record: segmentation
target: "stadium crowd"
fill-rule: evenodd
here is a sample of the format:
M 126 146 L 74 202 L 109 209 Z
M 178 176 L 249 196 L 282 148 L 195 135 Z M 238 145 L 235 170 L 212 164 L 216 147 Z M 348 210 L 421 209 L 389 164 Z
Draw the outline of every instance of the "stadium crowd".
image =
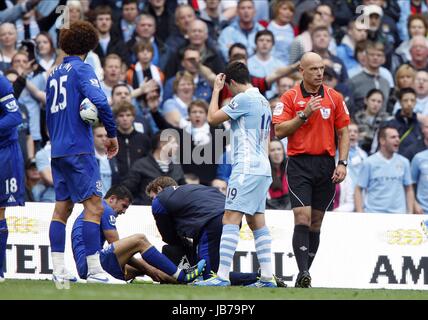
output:
M 282 94 L 300 83 L 299 61 L 304 52 L 313 51 L 322 57 L 325 65 L 324 83 L 342 94 L 352 119 L 349 127 L 351 144 L 348 166 L 349 175 L 342 184 L 337 184 L 334 211 L 397 212 L 397 208 L 406 207 L 405 213 L 428 213 L 428 0 L 227 0 L 167 0 L 2 0 L 0 4 L 0 70 L 12 84 L 24 121 L 19 130 L 21 147 L 26 161 L 26 201 L 55 202 L 50 160 L 50 147 L 45 118 L 46 81 L 51 70 L 61 63 L 64 54 L 57 49 L 59 29 L 80 19 L 92 22 L 99 34 L 99 44 L 88 56 L 86 62 L 93 67 L 112 108 L 118 128 L 119 155 L 108 160 L 102 145 L 108 134 L 101 124 L 93 128 L 96 155 L 105 192 L 113 185 L 121 183 L 128 187 L 135 199 L 134 204 L 151 204 L 144 190 L 151 180 L 163 175 L 171 177 L 180 184 L 197 183 L 214 186 L 225 193 L 231 170 L 229 128 L 227 124 L 214 128 L 207 121 L 208 107 L 216 74 L 223 72 L 228 62 L 239 61 L 246 63 L 252 76 L 252 82 L 269 101 L 273 110 L 280 101 Z M 290 209 L 286 171 L 287 139 L 278 140 L 272 129 L 269 150 L 273 181 L 268 194 L 267 209 Z M 392 204 L 384 200 L 386 193 L 391 193 L 406 205 Z M 225 88 L 220 97 L 222 105 L 230 101 L 231 93 Z M 176 133 L 166 141 L 161 136 L 165 130 Z

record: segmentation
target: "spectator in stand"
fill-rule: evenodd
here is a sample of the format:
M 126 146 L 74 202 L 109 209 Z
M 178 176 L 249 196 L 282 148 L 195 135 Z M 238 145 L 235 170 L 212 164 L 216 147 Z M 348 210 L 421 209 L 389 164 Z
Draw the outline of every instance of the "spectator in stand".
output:
M 374 88 L 381 90 L 384 96 L 382 110 L 385 111 L 387 102 L 389 97 L 390 85 L 386 79 L 380 75 L 379 69 L 385 60 L 384 45 L 379 42 L 370 42 L 367 44 L 366 51 L 367 63 L 360 73 L 349 79 L 349 88 L 353 94 L 355 102 L 355 108 L 354 112 L 356 112 L 363 109 L 364 105 L 364 99 L 369 91 Z
M 287 179 L 286 174 L 286 156 L 284 146 L 279 139 L 274 138 L 269 144 L 269 159 L 271 164 L 272 174 L 272 178 L 273 180 L 268 192 L 266 207 L 268 209 L 276 209 L 287 210 L 291 209 Z
M 40 195 L 46 188 L 41 180 L 41 176 L 39 171 L 37 170 L 36 161 L 35 159 L 27 159 L 25 166 L 25 201 L 32 202 L 40 202 Z
M 424 116 L 428 116 L 428 72 L 426 71 L 418 71 L 416 74 L 414 88 L 417 94 L 417 100 L 416 105 L 414 111 L 417 113 L 419 121 L 421 119 L 421 115 Z
M 428 71 L 428 61 L 427 63 L 428 55 L 428 40 L 425 36 L 421 36 L 417 35 L 419 36 L 414 36 L 410 41 L 409 39 L 410 45 L 410 60 L 402 60 L 399 56 L 395 55 L 393 61 L 392 70 L 398 69 L 396 68 L 404 63 L 411 65 L 415 70 L 419 71 L 423 70 L 424 71 Z
M 115 117 L 118 129 L 117 135 L 119 146 L 119 151 L 116 157 L 119 176 L 123 179 L 125 178 L 135 161 L 143 157 L 148 155 L 151 149 L 151 142 L 148 135 L 137 131 L 134 127 L 135 115 L 135 107 L 127 101 L 123 101 L 114 106 L 113 113 Z
M 420 124 L 423 137 L 424 138 L 413 142 L 403 151 L 402 155 L 406 157 L 409 161 L 413 161 L 412 160 L 416 154 L 425 150 L 428 149 L 428 117 L 425 117 L 421 119 Z
M 112 88 L 117 84 L 121 83 L 121 70 L 122 60 L 119 55 L 114 54 L 110 54 L 106 57 L 105 57 L 103 70 L 104 78 L 101 82 L 101 87 L 107 97 L 112 97 Z
M 161 130 L 168 129 L 174 129 L 177 134 L 177 141 L 179 141 L 179 161 L 185 174 L 195 174 L 199 179 L 201 184 L 207 185 L 211 185 L 212 180 L 216 177 L 217 166 L 216 161 L 219 154 L 223 153 L 226 138 L 224 134 L 224 130 L 223 126 L 215 127 L 210 126 L 207 120 L 208 108 L 208 103 L 203 100 L 193 100 L 189 106 L 189 123 L 183 128 L 175 127 L 170 125 L 162 116 L 158 111 L 156 104 L 150 104 L 152 115 L 157 125 Z M 217 139 L 224 139 L 220 145 Z M 190 142 L 190 146 L 186 144 Z
M 150 117 L 146 116 L 144 108 L 137 102 L 137 105 L 133 105 L 136 114 L 135 116 L 134 127 L 137 132 L 144 133 L 151 137 L 153 132 Z M 125 101 L 132 104 L 131 91 L 130 86 L 124 83 L 119 83 L 113 87 L 112 91 L 111 104 L 113 110 L 116 106 Z M 154 86 L 150 83 L 146 82 L 141 94 L 144 94 L 145 90 L 150 90 Z M 138 91 L 137 89 L 133 92 Z
M 151 202 L 149 198 L 145 193 L 145 190 L 147 186 L 151 181 L 160 176 L 168 176 L 174 179 L 180 185 L 185 184 L 185 178 L 180 164 L 173 163 L 173 160 L 176 156 L 178 145 L 174 137 L 170 135 L 162 135 L 162 132 L 158 132 L 152 139 L 152 150 L 148 155 L 136 161 L 132 166 L 128 174 L 123 183 L 133 194 L 135 201 L 132 203 L 143 205 L 150 205 Z
M 196 19 L 196 15 L 191 5 L 181 5 L 176 8 L 175 14 L 175 25 L 173 29 L 165 42 L 167 46 L 171 52 L 176 52 L 180 48 L 186 45 L 187 41 L 189 28 L 191 23 Z
M 387 112 L 381 111 L 384 99 L 383 93 L 378 89 L 371 89 L 367 94 L 365 98 L 365 109 L 357 111 L 353 117 L 359 129 L 359 143 L 361 147 L 365 152 L 370 153 L 371 148 L 375 135 L 379 128 L 382 123 L 390 119 L 391 117 Z
M 149 14 L 155 18 L 156 24 L 156 37 L 160 39 L 164 44 L 167 39 L 176 26 L 174 20 L 174 13 L 170 11 L 168 7 L 165 4 L 167 0 L 148 0 L 145 6 L 144 11 L 145 13 Z
M 406 1 L 397 1 L 400 9 L 400 17 L 397 23 L 397 27 L 401 40 L 405 41 L 409 40 L 409 36 L 410 30 L 405 26 L 408 26 L 408 22 L 411 16 L 425 13 L 428 11 L 428 7 L 426 3 L 422 0 L 410 0 Z
M 40 8 L 35 8 L 31 10 L 24 14 L 21 18 L 14 21 L 17 28 L 18 34 L 18 44 L 25 40 L 34 40 L 37 35 L 42 31 L 48 31 L 55 23 L 57 19 L 63 12 L 55 11 L 56 7 L 60 7 L 65 5 L 67 0 L 59 0 L 54 7 L 46 8 L 46 12 L 39 12 Z M 40 4 L 46 3 L 45 1 Z
M 188 123 L 188 107 L 194 98 L 195 85 L 193 77 L 189 72 L 183 71 L 185 72 L 179 72 L 176 77 L 173 84 L 174 93 L 173 97 L 165 101 L 162 107 L 162 113 L 165 118 L 172 126 L 181 128 L 185 127 Z
M 148 14 L 142 14 L 137 17 L 136 22 L 136 27 L 135 32 L 131 38 L 126 44 L 131 57 L 131 63 L 135 64 L 137 62 L 137 58 L 134 53 L 134 49 L 136 44 L 143 41 L 151 43 L 153 47 L 154 53 L 152 63 L 157 66 L 163 71 L 169 58 L 170 53 L 168 49 L 165 45 L 163 41 L 156 35 L 156 24 L 155 19 L 152 15 Z
M 309 11 L 302 14 L 298 27 L 300 34 L 296 37 L 295 37 L 290 46 L 289 53 L 289 62 L 290 64 L 294 63 L 299 60 L 304 53 L 312 50 L 312 44 L 311 33 L 316 27 L 324 24 L 321 14 L 317 12 L 313 11 Z
M 236 13 L 236 4 L 237 3 L 233 4 L 234 1 L 207 0 L 205 1 L 206 5 L 201 11 L 200 9 L 199 18 L 207 24 L 210 36 L 216 43 L 220 34 L 221 30 L 225 28 L 229 22 L 230 17 L 222 11 L 222 6 L 226 5 L 230 5 L 231 2 L 234 7 Z
M 56 53 L 54 45 L 51 37 L 48 32 L 42 31 L 44 32 L 39 33 L 35 39 L 36 45 L 37 59 L 36 61 L 43 71 L 50 71 L 55 62 L 56 58 Z
M 350 181 L 352 182 L 352 195 L 361 169 L 363 162 L 367 157 L 367 153 L 359 146 L 359 128 L 357 124 L 352 121 L 348 127 L 350 142 L 350 146 L 348 164 L 348 169 Z M 349 212 L 355 210 L 353 208 Z
M 342 60 L 329 51 L 329 43 L 331 43 L 331 36 L 329 30 L 326 26 L 318 26 L 313 30 L 311 34 L 312 44 L 313 48 L 312 51 L 319 54 L 323 59 L 325 66 L 331 67 L 337 73 L 339 82 L 344 83 L 348 78 L 348 76 L 345 65 L 344 65 Z
M 117 54 L 128 65 L 130 65 L 130 58 L 124 42 L 112 31 L 112 11 L 111 7 L 107 6 L 99 6 L 95 9 L 94 18 L 95 20 L 94 25 L 98 31 L 99 41 L 98 46 L 93 50 L 99 57 L 103 64 L 107 56 L 111 54 Z
M 356 58 L 355 50 L 357 42 L 363 41 L 367 39 L 367 30 L 363 29 L 359 27 L 355 20 L 351 20 L 348 24 L 346 35 L 343 38 L 340 45 L 337 48 L 337 55 L 343 62 L 348 72 L 359 64 Z
M 330 4 L 333 14 L 334 14 L 333 29 L 336 34 L 334 37 L 338 41 L 336 42 L 340 43 L 339 38 L 343 37 L 343 33 L 346 31 L 346 27 L 350 21 L 354 20 L 354 16 L 357 9 L 353 8 L 352 9 L 352 5 L 351 1 L 344 1 L 328 0 L 323 2 Z
M 35 143 L 35 151 L 39 151 L 42 146 L 41 113 L 41 104 L 46 103 L 46 96 L 45 92 L 46 84 L 46 77 L 44 73 L 35 74 L 32 69 L 32 64 L 29 60 L 28 54 L 25 52 L 19 52 L 12 58 L 12 68 L 22 77 L 25 84 L 25 88 L 17 98 L 17 101 L 21 104 L 26 106 L 29 114 L 30 133 Z
M 113 159 L 108 159 L 107 156 L 105 144 L 107 140 L 107 132 L 102 124 L 97 124 L 92 128 L 93 132 L 94 142 L 95 156 L 99 167 L 101 180 L 102 184 L 102 191 L 103 197 L 112 186 L 117 185 L 120 181 L 120 175 L 118 170 L 117 157 L 111 158 Z
M 320 1 L 306 0 L 294 0 L 295 10 L 292 24 L 299 27 L 298 28 L 299 33 L 305 31 L 300 28 L 300 23 L 302 22 L 302 18 L 306 13 L 310 12 L 314 12 L 317 7 L 320 3 Z
M 269 75 L 273 73 L 279 67 L 283 67 L 287 65 L 272 55 L 272 50 L 275 44 L 275 38 L 273 34 L 270 30 L 265 30 L 258 31 L 255 38 L 256 48 L 255 54 L 249 58 L 247 63 L 250 74 L 256 77 L 261 78 L 265 78 Z M 274 96 L 276 91 L 276 86 L 274 82 L 269 90 L 265 94 L 266 98 L 270 99 Z
M 413 213 L 415 200 L 410 170 L 410 162 L 405 158 L 397 153 L 400 142 L 399 133 L 394 127 L 385 126 L 380 129 L 378 135 L 378 141 L 380 146 L 380 150 L 366 159 L 361 170 L 355 191 L 355 202 L 356 212 L 379 213 Z M 363 190 L 365 192 L 363 198 Z
M 53 180 L 51 166 L 51 145 L 48 141 L 43 148 L 37 152 L 35 157 L 37 169 L 40 172 L 41 180 L 46 188 L 40 193 L 38 201 L 43 202 L 51 202 L 49 203 L 55 202 L 55 192 L 53 184 Z
M 369 22 L 369 27 L 368 32 L 367 39 L 373 42 L 379 42 L 384 45 L 385 65 L 389 69 L 391 65 L 391 60 L 394 48 L 398 45 L 399 41 L 398 33 L 395 28 L 395 24 L 390 17 L 384 14 L 383 9 L 379 5 L 373 4 L 367 5 L 367 1 L 368 2 L 372 0 L 363 0 L 363 4 L 366 5 L 363 14 Z
M 401 107 L 401 109 L 396 112 L 393 119 L 389 120 L 387 124 L 392 127 L 396 128 L 399 133 L 400 141 L 399 153 L 403 155 L 403 152 L 408 146 L 417 141 L 422 139 L 422 133 L 417 117 L 416 113 L 414 111 L 417 96 L 416 91 L 412 88 L 402 88 L 399 93 L 398 96 Z
M 200 51 L 190 46 L 185 48 L 183 52 L 183 56 L 181 60 L 181 66 L 183 70 L 189 73 L 193 76 L 195 86 L 195 90 L 194 94 L 197 99 L 201 99 L 209 102 L 211 98 L 212 88 L 211 86 L 205 78 L 199 71 L 199 66 L 201 63 L 201 56 Z M 167 100 L 173 97 L 173 84 L 176 78 L 176 74 L 165 82 L 163 99 Z
M 395 112 L 401 108 L 398 97 L 399 92 L 402 88 L 415 87 L 416 71 L 411 66 L 407 64 L 402 64 L 397 70 L 395 74 L 395 83 L 396 85 L 389 98 L 387 109 L 386 111 L 391 114 L 395 114 Z
M 280 77 L 276 82 L 277 86 L 277 96 L 280 97 L 287 91 L 293 88 L 298 80 L 298 79 L 294 74 L 290 74 L 292 75 Z
M 214 45 L 208 38 L 208 29 L 206 23 L 200 19 L 196 19 L 190 23 L 188 29 L 188 39 L 178 50 L 178 54 L 171 58 L 166 67 L 165 72 L 168 79 L 175 75 L 179 69 L 184 50 L 189 46 L 199 51 L 201 63 L 210 68 L 213 72 L 217 74 L 224 71 L 225 66 L 220 53 Z
M 6 6 L 5 2 L 0 12 L 0 23 L 9 22 L 15 22 L 16 20 L 27 12 L 31 10 L 36 6 L 38 5 L 41 0 L 30 0 L 26 1 L 21 1 L 17 4 L 11 7 Z
M 49 32 L 54 43 L 54 47 L 58 48 L 59 32 L 66 22 L 69 25 L 79 20 L 85 20 L 85 13 L 88 12 L 84 10 L 88 8 L 84 4 L 84 2 L 77 0 L 68 0 L 66 4 L 67 10 L 64 11 L 62 16 L 58 17 L 54 25 L 50 28 Z
M 335 41 L 334 32 L 333 27 L 332 26 L 335 19 L 332 7 L 328 2 L 324 2 L 317 6 L 316 11 L 316 12 L 320 14 L 325 26 L 326 26 L 330 37 L 329 38 L 330 40 L 328 44 L 328 50 L 334 55 L 336 55 L 337 49 L 337 45 Z
M 162 94 L 163 85 L 165 78 L 163 72 L 156 66 L 152 62 L 154 55 L 154 48 L 150 42 L 141 42 L 135 45 L 135 52 L 138 61 L 136 65 L 131 66 L 127 73 L 127 82 L 135 89 L 139 88 L 143 83 L 145 79 L 148 80 L 154 79 L 158 85 L 161 90 L 161 96 Z
M 238 0 L 238 16 L 237 20 L 231 23 L 231 25 L 222 30 L 218 42 L 222 55 L 225 61 L 228 61 L 228 53 L 231 46 L 236 43 L 241 43 L 246 47 L 249 56 L 253 55 L 255 51 L 255 37 L 257 32 L 262 30 L 265 28 L 255 20 L 255 14 L 256 14 L 253 0 Z
M 2 23 L 0 26 L 0 71 L 4 72 L 11 67 L 12 58 L 14 57 L 17 52 L 17 33 L 16 26 L 12 23 Z
M 136 28 L 136 19 L 139 13 L 137 0 L 122 0 L 122 15 L 113 28 L 115 33 L 119 35 L 120 39 L 125 43 L 129 41 L 133 35 Z
M 266 29 L 270 30 L 275 36 L 275 45 L 272 54 L 276 59 L 281 60 L 284 64 L 288 63 L 289 59 L 289 52 L 291 44 L 295 36 L 294 29 L 292 23 L 293 16 L 295 9 L 293 1 L 289 0 L 278 0 L 273 3 L 272 12 L 273 10 L 273 18 Z
M 358 64 L 348 71 L 348 75 L 350 79 L 351 78 L 358 74 L 362 72 L 367 65 L 367 46 L 371 45 L 371 42 L 367 40 L 364 40 L 357 43 L 355 50 L 355 54 Z M 379 70 L 379 75 L 387 80 L 391 89 L 393 89 L 395 85 L 393 76 L 390 70 L 380 65 Z
M 413 37 L 417 36 L 421 36 L 426 37 L 428 29 L 428 22 L 424 16 L 420 14 L 416 14 L 409 16 L 408 20 L 407 25 L 408 34 L 410 35 L 410 39 L 402 42 L 394 52 L 400 57 L 402 61 L 411 61 L 410 48 L 410 41 Z
M 414 185 L 416 192 L 415 209 L 415 213 L 420 214 L 428 214 L 428 148 L 416 154 L 411 163 L 411 172 Z

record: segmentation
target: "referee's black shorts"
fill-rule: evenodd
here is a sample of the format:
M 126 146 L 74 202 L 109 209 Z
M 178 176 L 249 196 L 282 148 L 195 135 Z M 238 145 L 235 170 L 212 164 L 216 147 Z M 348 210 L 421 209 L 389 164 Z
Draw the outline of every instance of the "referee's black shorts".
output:
M 287 166 L 286 170 L 289 187 L 289 192 L 292 208 L 310 206 L 314 209 L 322 211 L 328 211 L 332 209 L 333 201 L 335 193 L 335 185 L 331 179 L 335 169 L 335 158 L 327 155 L 298 155 L 289 157 L 287 161 Z

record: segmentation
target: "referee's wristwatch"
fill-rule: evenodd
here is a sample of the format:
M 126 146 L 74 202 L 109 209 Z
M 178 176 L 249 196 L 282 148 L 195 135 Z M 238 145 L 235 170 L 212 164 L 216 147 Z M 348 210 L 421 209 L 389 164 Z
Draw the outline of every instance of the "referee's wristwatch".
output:
M 298 111 L 297 114 L 300 120 L 304 121 L 305 123 L 308 119 L 308 118 L 303 111 Z
M 348 166 L 348 161 L 346 160 L 339 160 L 338 163 L 338 165 L 342 165 L 346 167 Z

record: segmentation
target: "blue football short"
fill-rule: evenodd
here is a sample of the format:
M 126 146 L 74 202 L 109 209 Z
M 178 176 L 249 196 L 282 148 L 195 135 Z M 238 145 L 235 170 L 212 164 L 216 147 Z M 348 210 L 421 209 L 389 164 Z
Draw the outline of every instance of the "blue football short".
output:
M 269 176 L 265 176 L 245 174 L 234 174 L 233 171 L 229 180 L 226 197 L 225 211 L 226 210 L 238 211 L 247 214 L 253 215 L 256 213 L 265 213 L 267 193 L 272 182 L 272 178 Z
M 120 265 L 114 252 L 114 246 L 115 245 L 111 244 L 104 249 L 100 250 L 100 260 L 102 268 L 111 275 L 116 278 L 121 280 L 125 280 L 124 274 L 122 269 Z M 88 268 L 86 258 L 84 255 L 80 255 L 77 259 L 75 257 L 78 274 L 81 279 L 87 279 Z
M 0 149 L 1 160 L 0 181 L 0 208 L 12 206 L 23 206 L 25 202 L 24 162 L 21 150 L 18 141 Z
M 81 155 L 78 155 L 55 158 L 51 160 L 52 173 L 53 177 L 56 200 L 59 201 L 64 201 L 71 199 L 73 203 L 79 203 L 84 201 L 94 195 L 102 197 L 102 185 L 99 168 L 98 164 L 94 155 L 90 154 L 85 154 Z

